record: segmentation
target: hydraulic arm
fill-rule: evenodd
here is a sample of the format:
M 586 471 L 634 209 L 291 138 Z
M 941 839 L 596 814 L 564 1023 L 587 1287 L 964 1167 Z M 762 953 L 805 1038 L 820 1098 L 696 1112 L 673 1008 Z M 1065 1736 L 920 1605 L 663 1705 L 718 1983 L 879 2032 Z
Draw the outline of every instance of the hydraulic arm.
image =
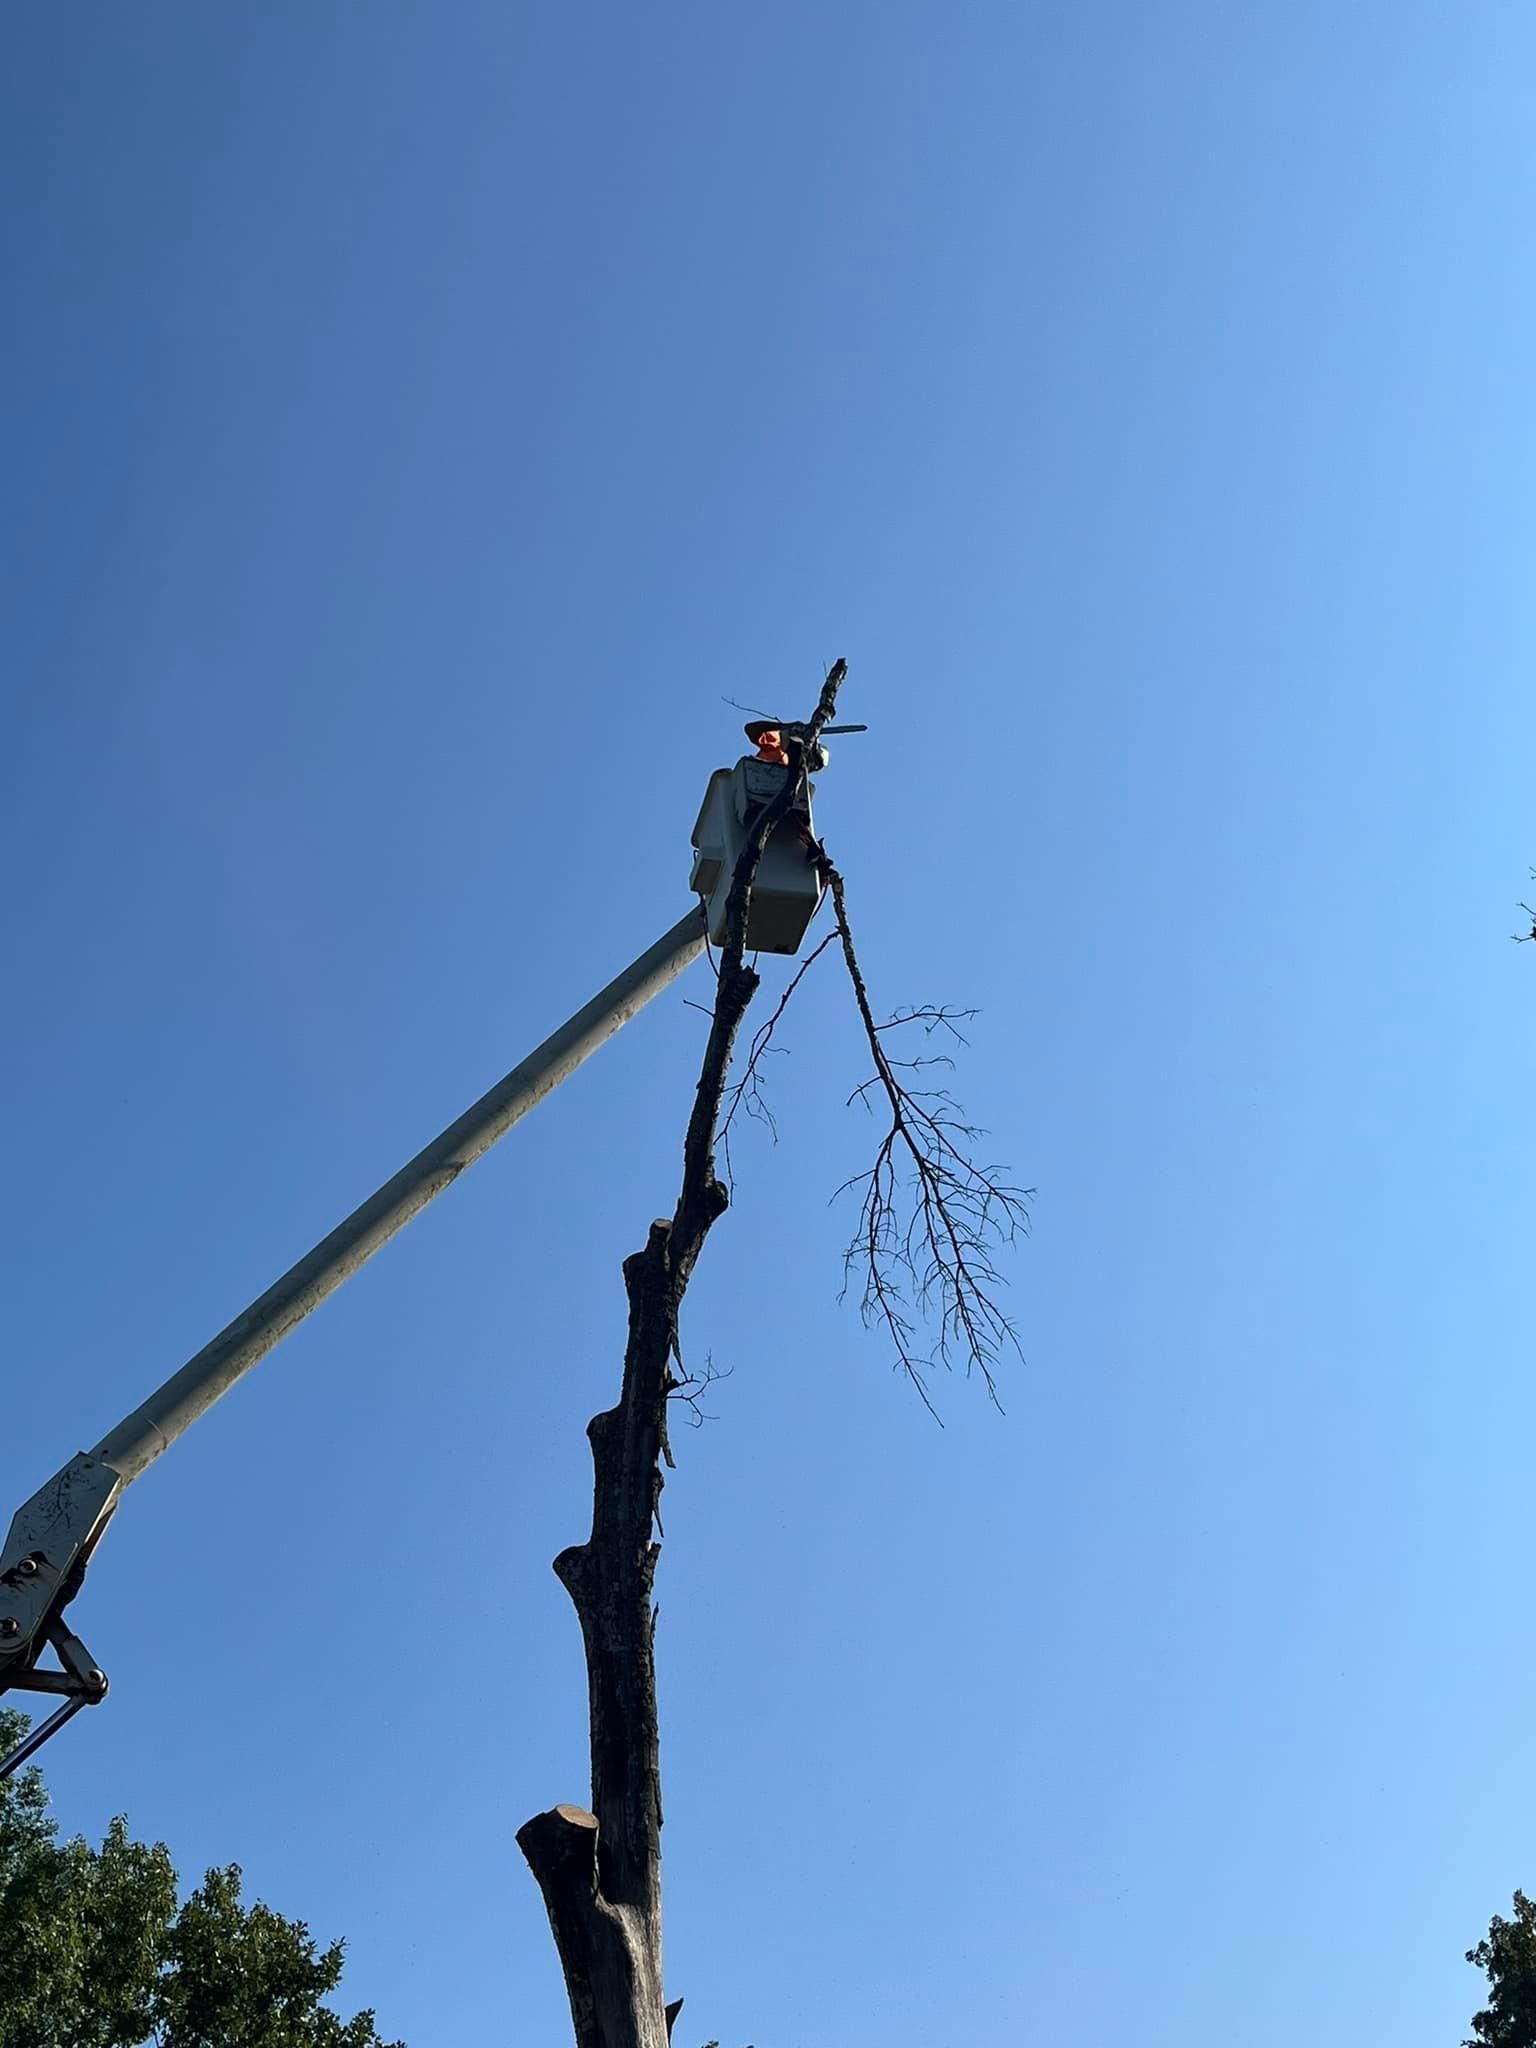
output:
M 697 906 L 408 1163 L 93 1448 L 76 1456 L 14 1515 L 0 1560 L 0 1694 L 12 1689 L 59 1697 L 63 1703 L 0 1762 L 0 1780 L 12 1773 L 76 1712 L 106 1696 L 107 1678 L 63 1621 L 63 1611 L 79 1590 L 88 1563 L 127 1486 L 318 1304 L 694 960 L 705 949 L 705 913 Z M 39 1662 L 48 1647 L 58 1660 L 55 1668 Z

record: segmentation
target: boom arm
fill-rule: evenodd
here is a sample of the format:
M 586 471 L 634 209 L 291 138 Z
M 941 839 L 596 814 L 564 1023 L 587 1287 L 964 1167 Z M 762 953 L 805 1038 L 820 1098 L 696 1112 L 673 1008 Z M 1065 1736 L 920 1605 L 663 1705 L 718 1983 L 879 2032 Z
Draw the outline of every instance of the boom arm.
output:
M 82 1451 L 15 1514 L 0 1560 L 0 1695 L 10 1688 L 63 1695 L 66 1703 L 0 1763 L 0 1780 L 9 1775 L 76 1711 L 106 1696 L 106 1679 L 60 1617 L 80 1587 L 88 1561 L 125 1488 L 316 1306 L 694 960 L 705 947 L 704 913 L 695 907 L 348 1217 L 88 1453 Z M 45 1642 L 54 1646 L 60 1670 L 37 1666 Z

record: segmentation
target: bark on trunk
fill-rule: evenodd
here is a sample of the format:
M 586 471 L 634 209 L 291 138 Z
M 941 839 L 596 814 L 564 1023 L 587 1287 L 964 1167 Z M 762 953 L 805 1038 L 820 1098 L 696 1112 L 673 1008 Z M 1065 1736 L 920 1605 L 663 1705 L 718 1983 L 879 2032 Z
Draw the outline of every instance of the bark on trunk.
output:
M 659 1737 L 655 1689 L 653 1588 L 663 1461 L 670 1463 L 666 1419 L 682 1298 L 709 1229 L 728 1206 L 728 1192 L 715 1174 L 715 1131 L 734 1041 L 759 979 L 743 959 L 746 913 L 763 843 L 792 804 L 804 748 L 794 745 L 784 792 L 759 817 L 733 878 L 713 1016 L 685 1141 L 682 1187 L 673 1217 L 653 1222 L 645 1247 L 624 1262 L 629 1330 L 620 1401 L 587 1425 L 595 1469 L 591 1535 L 554 1560 L 581 1624 L 588 1677 L 592 1809 L 560 1804 L 527 1822 L 516 1837 L 543 1895 L 569 1993 L 577 2048 L 666 2048 L 681 2000 L 664 2003 L 662 1971 Z M 830 670 L 809 730 L 808 745 L 832 715 L 844 664 Z
M 587 1669 L 594 1811 L 559 1805 L 526 1824 L 517 1837 L 543 1893 L 566 1978 L 578 2048 L 667 2048 L 661 1960 L 659 1737 L 655 1693 L 652 1588 L 659 1545 L 652 1539 L 659 1496 L 676 1288 L 670 1255 L 671 1223 L 653 1223 L 646 1247 L 624 1263 L 630 1326 L 621 1399 L 587 1426 L 594 1464 L 594 1509 L 590 1539 L 562 1552 L 554 1564 L 581 1624 Z

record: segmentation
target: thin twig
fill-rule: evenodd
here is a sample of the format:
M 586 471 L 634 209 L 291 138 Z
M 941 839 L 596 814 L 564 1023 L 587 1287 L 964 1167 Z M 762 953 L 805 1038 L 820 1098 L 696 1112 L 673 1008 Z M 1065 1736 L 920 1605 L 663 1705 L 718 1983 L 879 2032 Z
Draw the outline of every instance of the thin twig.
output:
M 702 1372 L 672 1378 L 667 1389 L 669 1399 L 681 1402 L 689 1410 L 688 1419 L 690 1426 L 697 1427 L 717 1419 L 702 1408 L 702 1398 L 709 1387 L 733 1376 L 734 1368 L 716 1368 L 712 1356 L 707 1357 Z

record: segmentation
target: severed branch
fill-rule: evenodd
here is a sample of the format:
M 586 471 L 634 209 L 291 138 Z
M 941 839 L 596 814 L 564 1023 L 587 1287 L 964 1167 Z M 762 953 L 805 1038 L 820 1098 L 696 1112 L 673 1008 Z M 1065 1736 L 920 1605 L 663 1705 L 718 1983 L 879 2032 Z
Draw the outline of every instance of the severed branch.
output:
M 836 1191 L 859 1194 L 859 1218 L 845 1254 L 845 1276 L 858 1283 L 864 1323 L 882 1329 L 894 1347 L 897 1362 L 937 1421 L 925 1376 L 935 1365 L 979 1373 L 994 1404 L 1000 1406 L 995 1369 L 1004 1352 L 1020 1352 L 1014 1325 L 1000 1305 L 999 1255 L 1028 1230 L 1030 1190 L 1012 1185 L 997 1167 L 978 1163 L 973 1150 L 985 1133 L 967 1121 L 949 1090 L 913 1085 L 925 1070 L 953 1064 L 945 1053 L 901 1059 L 887 1050 L 886 1034 L 914 1026 L 964 1041 L 957 1025 L 975 1013 L 934 1005 L 899 1012 L 883 1024 L 876 1023 L 849 922 L 843 877 L 823 854 L 821 869 L 833 899 L 835 927 L 876 1071 L 848 1097 L 869 1107 L 881 1103 L 888 1120 L 872 1166 Z M 924 1323 L 935 1332 L 925 1347 L 918 1333 Z
M 745 935 L 752 888 L 768 836 L 793 807 L 803 782 L 805 756 L 832 715 L 846 666 L 840 659 L 829 671 L 803 741 L 787 740 L 790 772 L 781 791 L 754 820 L 732 878 L 709 1032 L 685 1138 L 682 1181 L 673 1216 L 652 1223 L 645 1246 L 624 1262 L 628 1331 L 620 1401 L 588 1424 L 594 1467 L 592 1534 L 554 1560 L 581 1624 L 588 1677 L 592 1809 L 560 1804 L 526 1822 L 516 1837 L 543 1894 L 570 1998 L 577 2048 L 667 2048 L 678 2003 L 665 2004 L 662 1986 L 659 1741 L 655 1683 L 653 1590 L 670 1395 L 696 1383 L 677 1374 L 679 1307 L 708 1233 L 730 1202 L 716 1168 L 716 1135 L 732 1050 L 760 978 L 745 960 Z
M 718 1136 L 728 1167 L 730 1131 L 739 1111 L 758 1119 L 776 1136 L 775 1119 L 764 1090 L 763 1065 L 784 1012 L 805 973 L 831 944 L 839 941 L 875 1071 L 847 1097 L 870 1110 L 883 1107 L 889 1120 L 870 1169 L 844 1183 L 837 1193 L 859 1192 L 859 1218 L 844 1259 L 847 1284 L 858 1282 L 862 1319 L 892 1340 L 897 1361 L 938 1421 L 925 1377 L 935 1365 L 979 1373 L 994 1404 L 1001 1407 L 995 1369 L 1003 1353 L 1020 1350 L 1013 1324 L 1001 1307 L 998 1257 L 1028 1231 L 1031 1190 L 1012 1185 L 996 1166 L 980 1164 L 974 1153 L 985 1132 L 967 1121 L 950 1090 L 921 1083 L 955 1064 L 946 1050 L 900 1057 L 887 1041 L 915 1026 L 931 1041 L 967 1043 L 961 1028 L 976 1012 L 946 1005 L 912 1006 L 876 1023 L 851 929 L 843 879 L 819 842 L 813 855 L 834 903 L 835 926 L 801 964 L 775 1009 L 755 1035 L 742 1073 L 731 1092 Z M 923 1325 L 935 1331 L 931 1344 L 919 1342 Z

